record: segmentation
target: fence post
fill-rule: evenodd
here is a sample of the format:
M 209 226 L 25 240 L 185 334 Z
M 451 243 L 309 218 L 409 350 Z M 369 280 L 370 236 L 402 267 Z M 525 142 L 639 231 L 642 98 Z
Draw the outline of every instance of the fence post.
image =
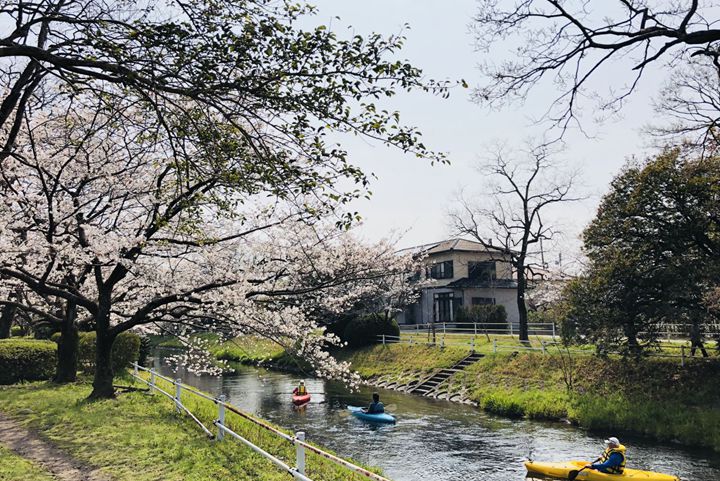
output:
M 154 394 L 155 388 L 155 371 L 152 369 L 151 368 L 150 375 L 150 381 L 149 390 L 150 394 Z
M 179 413 L 181 410 L 182 403 L 181 402 L 181 394 L 182 386 L 181 381 L 183 381 L 179 378 L 175 378 L 175 396 L 176 408 Z
M 511 322 L 509 323 L 510 331 L 510 336 L 514 335 L 513 334 L 513 323 Z
M 134 370 L 133 372 L 135 377 L 139 376 L 138 375 L 138 364 L 133 362 Z
M 493 339 L 493 353 L 497 353 L 497 339 Z
M 443 349 L 445 344 L 445 336 L 444 333 L 441 339 L 441 349 Z
M 382 344 L 385 345 L 386 343 L 385 338 L 385 334 L 382 334 Z
M 684 367 L 685 363 L 685 345 L 681 346 L 681 366 Z
M 217 422 L 218 426 L 217 441 L 222 441 L 224 437 L 224 430 L 219 426 L 224 426 L 225 418 L 225 404 L 226 397 L 223 393 L 217 397 L 218 403 L 218 418 Z
M 540 341 L 541 345 L 542 353 L 545 354 L 546 354 L 546 352 L 545 341 L 543 340 Z
M 554 341 L 556 334 L 556 327 L 554 321 L 552 324 L 552 337 Z
M 477 323 L 474 323 L 474 336 L 477 336 Z
M 296 443 L 296 468 L 299 474 L 305 475 L 305 448 L 300 443 Z M 297 440 L 301 441 L 305 441 L 305 432 L 297 432 L 295 436 Z

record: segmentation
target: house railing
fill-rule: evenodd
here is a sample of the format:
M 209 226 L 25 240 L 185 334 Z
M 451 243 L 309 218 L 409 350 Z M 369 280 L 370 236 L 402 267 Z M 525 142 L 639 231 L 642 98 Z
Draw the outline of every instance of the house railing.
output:
M 401 332 L 410 333 L 432 333 L 433 329 L 437 333 L 450 334 L 477 335 L 491 334 L 500 335 L 519 335 L 519 329 L 517 324 L 504 322 L 500 323 L 472 323 L 450 322 L 439 322 L 435 323 L 415 324 L 404 324 L 400 325 Z M 554 323 L 528 323 L 528 327 L 529 335 L 548 335 L 554 338 L 556 335 L 556 327 Z
M 285 433 L 280 430 L 226 402 L 225 396 L 212 397 L 182 383 L 180 379 L 174 379 L 161 375 L 153 369 L 143 367 L 133 362 L 133 368 L 132 377 L 146 384 L 151 394 L 159 392 L 173 401 L 178 411 L 187 414 L 203 431 L 208 437 L 222 441 L 226 434 L 236 439 L 257 453 L 268 459 L 279 468 L 300 481 L 314 481 L 305 475 L 306 461 L 306 451 L 309 451 L 364 477 L 376 481 L 391 481 L 386 478 L 307 443 L 304 432 L 296 432 L 294 436 Z M 285 440 L 296 447 L 296 458 L 294 467 L 258 446 L 234 431 L 225 423 L 226 411 L 229 411 Z M 218 417 L 212 424 L 218 429 L 215 435 L 182 403 L 182 393 L 186 393 L 212 402 L 218 406 Z M 174 395 L 158 386 L 158 378 L 174 385 Z M 149 373 L 149 379 L 139 375 L 141 371 Z

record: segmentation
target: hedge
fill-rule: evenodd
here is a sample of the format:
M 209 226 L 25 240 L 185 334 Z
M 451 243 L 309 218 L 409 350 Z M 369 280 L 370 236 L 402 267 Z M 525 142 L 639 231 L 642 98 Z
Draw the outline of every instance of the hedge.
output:
M 347 342 L 349 347 L 360 347 L 378 342 L 378 336 L 383 334 L 389 336 L 399 336 L 400 332 L 399 327 L 395 319 L 388 319 L 383 315 L 370 314 L 355 319 L 348 323 L 341 338 L 343 341 Z
M 118 335 L 113 345 L 111 356 L 112 368 L 115 373 L 119 373 L 133 362 L 137 362 L 140 356 L 141 338 L 137 334 L 129 332 L 124 332 Z M 78 358 L 78 365 L 81 370 L 87 374 L 93 374 L 95 365 L 95 348 L 96 332 L 81 332 L 79 335 Z M 60 338 L 60 333 L 55 333 L 51 338 L 53 341 L 58 342 Z
M 0 341 L 0 384 L 11 384 L 23 381 L 49 380 L 54 374 L 56 365 L 57 347 L 53 342 L 49 341 L 29 339 L 8 339 Z
M 111 360 L 113 372 L 118 374 L 132 363 L 138 361 L 140 348 L 140 336 L 134 333 L 128 332 L 123 332 L 117 336 L 113 345 L 111 355 Z M 94 372 L 95 364 L 95 356 L 96 332 L 84 332 L 80 334 L 78 353 L 78 362 L 80 369 L 89 374 Z

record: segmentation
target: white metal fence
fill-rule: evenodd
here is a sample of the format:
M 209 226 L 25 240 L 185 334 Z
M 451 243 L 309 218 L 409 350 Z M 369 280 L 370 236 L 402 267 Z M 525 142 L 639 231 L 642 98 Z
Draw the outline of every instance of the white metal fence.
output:
M 436 322 L 438 323 L 414 324 L 404 324 L 399 326 L 401 331 L 407 333 L 431 333 L 435 330 L 435 333 L 452 334 L 477 335 L 493 334 L 498 335 L 519 335 L 518 325 L 511 323 L 478 323 Z M 528 323 L 528 331 L 530 336 L 540 335 L 556 337 L 556 327 L 554 323 Z
M 363 468 L 307 443 L 304 432 L 298 432 L 293 436 L 287 434 L 226 402 L 225 396 L 221 395 L 216 398 L 183 384 L 180 379 L 172 379 L 164 376 L 151 369 L 145 368 L 134 362 L 132 376 L 136 379 L 148 385 L 150 393 L 159 392 L 173 401 L 178 411 L 186 413 L 195 423 L 199 425 L 208 437 L 222 441 L 226 434 L 236 439 L 257 453 L 268 459 L 279 468 L 291 475 L 294 479 L 302 481 L 313 481 L 305 475 L 306 462 L 306 450 L 316 454 L 332 462 L 364 477 L 376 481 L 391 481 L 386 478 Z M 296 458 L 294 467 L 248 440 L 228 427 L 225 422 L 226 410 L 231 412 L 287 441 L 296 447 Z M 218 418 L 212 422 L 218 431 L 214 435 L 182 402 L 182 397 L 183 391 L 214 403 L 218 409 Z M 174 395 L 164 390 L 157 385 L 157 379 L 161 379 L 174 385 Z M 139 375 L 140 370 L 149 373 L 149 380 Z
M 407 344 L 439 346 L 440 348 L 449 347 L 464 349 L 474 352 L 482 346 L 479 341 L 487 335 L 507 335 L 507 332 L 497 333 L 487 333 L 480 331 L 476 334 L 469 329 L 463 332 L 455 332 L 448 330 L 436 330 L 435 341 L 422 339 L 421 335 L 432 331 L 420 331 L 412 329 L 401 330 L 400 336 L 386 335 L 376 335 L 377 342 L 383 344 Z M 684 344 L 678 346 L 677 339 L 660 338 L 660 343 L 651 349 L 645 348 L 643 355 L 647 357 L 678 359 L 683 366 L 688 359 L 719 360 L 718 352 L 715 347 L 706 346 L 703 354 L 703 349 Z M 540 352 L 544 354 L 555 353 L 578 355 L 593 355 L 596 351 L 592 349 L 584 349 L 570 348 L 557 341 L 554 336 L 550 339 L 543 339 L 538 335 L 530 336 L 537 345 L 519 343 L 511 345 L 501 342 L 499 343 L 497 338 L 490 339 L 493 353 L 504 352 Z M 621 355 L 620 351 L 609 351 L 605 354 Z

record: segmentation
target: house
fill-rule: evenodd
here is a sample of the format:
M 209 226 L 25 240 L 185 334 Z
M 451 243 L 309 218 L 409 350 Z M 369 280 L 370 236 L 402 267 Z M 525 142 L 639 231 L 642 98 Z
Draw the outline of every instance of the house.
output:
M 399 324 L 421 324 L 435 322 L 455 322 L 459 307 L 486 304 L 501 304 L 507 309 L 507 322 L 517 325 L 519 318 L 517 303 L 517 284 L 512 267 L 501 249 L 486 248 L 481 243 L 464 239 L 451 239 L 436 243 L 419 246 L 405 250 L 425 255 L 426 271 L 423 275 L 435 280 L 430 286 L 422 288 L 420 298 L 417 303 L 407 307 L 397 318 Z

